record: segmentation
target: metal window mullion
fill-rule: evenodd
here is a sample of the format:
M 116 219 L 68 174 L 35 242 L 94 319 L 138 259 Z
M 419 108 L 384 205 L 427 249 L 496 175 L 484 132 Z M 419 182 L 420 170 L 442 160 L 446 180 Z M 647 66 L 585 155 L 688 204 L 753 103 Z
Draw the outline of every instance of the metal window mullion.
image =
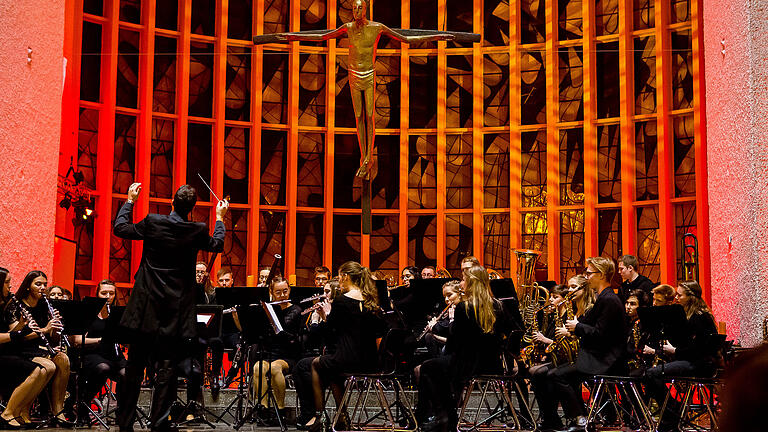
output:
M 472 223 L 473 231 L 472 254 L 484 264 L 485 252 L 483 245 L 484 229 L 484 219 L 482 213 L 484 203 L 483 182 L 484 155 L 482 127 L 484 119 L 483 98 L 483 55 L 481 49 L 482 42 L 473 44 L 472 48 L 473 64 L 473 88 L 472 95 L 473 105 L 472 128 L 472 184 L 473 192 L 472 197 L 473 219 Z M 475 12 L 473 16 L 473 30 L 477 33 L 482 33 L 482 13 L 476 13 L 483 10 L 483 2 L 479 0 L 474 0 L 473 8 Z
M 696 191 L 696 234 L 698 238 L 698 254 L 696 258 L 699 268 L 699 282 L 702 286 L 705 300 L 711 300 L 710 261 L 710 246 L 707 163 L 706 143 L 705 82 L 703 78 L 703 64 L 704 52 L 702 0 L 691 0 L 692 65 L 693 87 L 695 171 Z
M 136 160 L 136 180 L 144 185 L 148 197 L 151 186 L 151 182 L 152 126 L 153 82 L 155 35 L 154 29 L 156 8 L 154 2 L 144 2 L 142 6 L 142 28 L 140 36 L 140 52 L 144 54 L 139 57 L 138 102 L 139 113 L 137 121 Z M 131 255 L 131 270 L 139 267 L 142 252 L 140 248 L 132 248 Z M 136 208 L 138 214 L 146 214 L 149 210 L 149 199 L 138 201 Z
M 261 155 L 262 109 L 262 91 L 263 68 L 254 65 L 264 65 L 264 45 L 255 45 L 252 52 L 251 71 L 251 109 L 250 114 L 252 129 L 250 134 L 249 169 L 249 205 L 247 243 L 247 275 L 258 274 L 259 262 L 260 214 L 260 177 Z M 252 35 L 263 34 L 264 14 L 264 0 L 256 0 L 252 11 Z
M 295 41 L 290 43 L 289 58 L 288 116 L 287 159 L 286 181 L 287 185 L 286 192 L 286 200 L 287 210 L 284 234 L 284 270 L 287 275 L 295 274 L 296 249 L 295 245 L 296 241 L 297 199 L 298 135 L 299 97 L 300 59 L 300 43 Z M 300 31 L 300 2 L 294 0 L 290 5 L 290 23 L 291 31 Z
M 583 32 L 583 88 L 584 118 L 583 123 L 584 163 L 584 233 L 585 257 L 596 256 L 600 254 L 598 247 L 598 218 L 596 206 L 598 199 L 598 150 L 596 125 L 597 111 L 596 51 L 595 34 L 595 3 L 590 1 L 583 1 L 582 6 Z
M 398 222 L 399 232 L 399 252 L 398 256 L 399 270 L 409 264 L 408 247 L 409 242 L 408 233 L 408 196 L 409 192 L 408 185 L 408 140 L 409 118 L 409 77 L 410 73 L 409 62 L 409 48 L 407 44 L 401 44 L 400 63 L 401 88 L 400 101 L 399 170 L 399 218 Z M 401 3 L 401 24 L 403 28 L 410 28 L 410 1 L 406 0 Z
M 620 143 L 621 164 L 620 168 L 621 194 L 621 246 L 622 254 L 635 254 L 636 246 L 636 227 L 637 223 L 633 204 L 636 197 L 636 183 L 635 136 L 633 119 L 635 106 L 634 91 L 634 41 L 632 33 L 632 21 L 633 5 L 632 0 L 619 0 L 619 75 L 625 78 L 620 81 Z
M 96 202 L 96 216 L 94 224 L 93 259 L 92 280 L 101 280 L 109 276 L 110 243 L 112 206 L 112 192 L 115 122 L 116 89 L 119 28 L 119 0 L 110 0 L 105 2 L 105 16 L 107 20 L 102 31 L 102 51 L 114 54 L 102 56 L 101 67 L 101 87 L 100 91 L 102 106 L 99 118 L 99 130 L 97 148 L 97 161 L 96 190 L 99 197 Z
M 176 79 L 176 110 L 178 121 L 175 128 L 175 138 L 173 168 L 173 185 L 174 190 L 186 183 L 186 167 L 188 128 L 189 82 L 189 76 L 191 56 L 190 36 L 191 32 L 191 14 L 192 0 L 180 0 L 178 21 L 180 30 L 180 36 L 177 42 L 177 50 L 179 54 L 177 58 Z
M 549 280 L 560 280 L 560 217 L 558 208 L 560 204 L 559 179 L 559 138 L 557 126 L 559 107 L 559 88 L 557 80 L 558 73 L 557 40 L 557 0 L 545 0 L 545 48 L 544 63 L 546 79 L 546 112 L 547 134 L 547 240 L 548 248 L 547 261 L 548 276 Z
M 328 40 L 328 56 L 326 64 L 326 120 L 327 130 L 324 148 L 325 175 L 324 180 L 324 204 L 323 239 L 321 255 L 322 263 L 318 263 L 331 268 L 333 261 L 333 234 L 334 182 L 335 132 L 336 134 L 335 115 L 336 107 L 335 103 L 336 71 L 337 44 L 335 40 Z M 337 26 L 336 13 L 329 13 L 329 29 Z M 336 0 L 328 0 L 328 10 L 337 11 Z
M 675 224 L 672 203 L 674 183 L 673 158 L 674 154 L 673 129 L 669 111 L 671 107 L 672 91 L 671 44 L 668 26 L 670 4 L 666 1 L 660 0 L 655 0 L 656 47 L 657 107 L 657 139 L 659 199 L 658 211 L 659 215 L 660 269 L 660 283 L 674 284 L 676 280 L 676 267 L 674 233 Z
M 438 97 L 437 112 L 436 183 L 437 190 L 436 225 L 436 266 L 445 267 L 446 257 L 446 228 L 445 213 L 447 197 L 446 173 L 447 151 L 446 134 L 447 112 L 446 102 L 447 94 L 447 42 L 440 40 L 437 44 L 438 53 L 437 58 L 437 93 Z M 438 0 L 438 29 L 446 29 L 446 0 Z
M 517 261 L 514 253 L 514 248 L 522 246 L 522 222 L 523 218 L 522 209 L 522 147 L 520 125 L 521 127 L 521 103 L 520 49 L 519 51 L 520 37 L 519 31 L 521 23 L 520 14 L 520 0 L 511 0 L 509 6 L 510 13 L 509 20 L 509 78 L 510 146 L 510 167 L 509 171 L 510 179 L 510 208 L 509 212 L 510 222 L 510 248 L 508 252 L 510 264 Z

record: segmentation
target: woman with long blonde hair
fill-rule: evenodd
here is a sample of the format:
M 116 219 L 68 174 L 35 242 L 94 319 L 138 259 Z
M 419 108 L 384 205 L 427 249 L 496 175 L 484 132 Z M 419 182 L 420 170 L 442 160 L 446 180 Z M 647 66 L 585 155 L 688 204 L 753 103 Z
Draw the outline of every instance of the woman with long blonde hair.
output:
M 369 269 L 356 262 L 350 261 L 343 264 L 338 271 L 339 283 L 344 294 L 336 296 L 332 304 L 326 304 L 320 311 L 326 318 L 325 325 L 328 331 L 336 334 L 336 349 L 334 353 L 317 357 L 312 361 L 311 388 L 297 386 L 297 392 L 303 393 L 298 397 L 305 399 L 311 391 L 314 397 L 315 415 L 304 423 L 296 426 L 315 432 L 322 428 L 321 416 L 324 408 L 323 394 L 326 387 L 330 386 L 337 405 L 341 402 L 343 387 L 343 373 L 368 372 L 378 364 L 377 339 L 383 335 L 384 323 L 381 319 L 377 291 Z
M 456 408 L 458 397 L 465 383 L 476 373 L 498 373 L 501 369 L 501 353 L 503 333 L 506 329 L 501 303 L 494 299 L 490 289 L 489 275 L 481 265 L 473 265 L 463 271 L 464 300 L 457 305 L 445 349 L 445 356 L 428 360 L 420 366 L 418 419 L 425 429 L 440 431 L 456 430 Z

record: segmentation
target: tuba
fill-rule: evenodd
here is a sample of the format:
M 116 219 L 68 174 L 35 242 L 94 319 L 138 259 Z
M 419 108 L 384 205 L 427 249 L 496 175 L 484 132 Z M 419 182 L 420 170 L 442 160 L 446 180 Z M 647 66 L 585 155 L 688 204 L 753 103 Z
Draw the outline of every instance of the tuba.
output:
M 518 263 L 517 272 L 518 283 L 517 290 L 519 301 L 519 305 L 525 331 L 523 338 L 523 344 L 522 353 L 524 362 L 531 365 L 543 355 L 544 347 L 534 341 L 535 333 L 539 331 L 539 325 L 537 321 L 537 312 L 545 306 L 549 300 L 549 293 L 545 288 L 538 285 L 535 280 L 535 267 L 537 259 L 542 253 L 538 251 L 522 249 L 515 249 Z

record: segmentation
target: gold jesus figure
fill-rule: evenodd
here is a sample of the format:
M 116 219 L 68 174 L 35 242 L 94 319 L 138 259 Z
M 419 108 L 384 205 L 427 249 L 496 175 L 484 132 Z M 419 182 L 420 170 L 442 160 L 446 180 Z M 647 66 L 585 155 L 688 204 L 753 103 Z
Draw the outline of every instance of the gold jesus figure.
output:
M 334 30 L 327 30 L 323 32 L 302 33 L 283 33 L 274 35 L 277 40 L 290 41 L 322 41 L 339 38 L 346 34 L 349 39 L 349 53 L 348 57 L 349 69 L 348 79 L 356 120 L 357 132 L 361 153 L 361 165 L 356 174 L 360 178 L 369 179 L 372 166 L 372 153 L 374 142 L 374 78 L 375 50 L 382 34 L 406 43 L 440 40 L 453 40 L 455 35 L 443 32 L 435 32 L 431 34 L 413 36 L 405 35 L 378 22 L 367 20 L 367 0 L 355 0 L 352 9 L 354 20 L 344 24 Z

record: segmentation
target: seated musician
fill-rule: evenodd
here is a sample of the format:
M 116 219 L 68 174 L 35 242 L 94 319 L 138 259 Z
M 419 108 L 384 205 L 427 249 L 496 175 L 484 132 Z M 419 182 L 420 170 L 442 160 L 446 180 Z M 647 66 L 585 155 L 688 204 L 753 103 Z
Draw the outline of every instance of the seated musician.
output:
M 197 304 L 216 304 L 215 293 L 215 289 L 211 283 L 206 263 L 199 260 L 196 264 L 196 286 L 198 293 Z
M 630 292 L 625 303 L 625 308 L 627 323 L 625 327 L 628 333 L 627 338 L 627 358 L 630 376 L 641 376 L 645 371 L 646 365 L 648 358 L 643 353 L 643 349 L 648 338 L 647 334 L 642 329 L 637 310 L 642 307 L 650 307 L 650 299 L 648 295 L 645 291 L 639 289 Z
M 53 369 L 47 369 L 27 358 L 20 355 L 19 348 L 23 339 L 30 339 L 34 337 L 26 319 L 22 317 L 20 320 L 10 319 L 11 311 L 13 309 L 10 288 L 11 277 L 7 269 L 0 267 L 0 334 L 0 391 L 0 395 L 6 402 L 6 406 L 0 415 L 0 429 L 18 429 L 30 423 L 30 407 L 43 389 L 52 375 Z M 12 321 L 16 321 L 16 325 L 12 326 Z
M 218 376 L 223 360 L 223 349 L 229 349 L 236 350 L 241 339 L 241 335 L 236 318 L 236 313 L 222 315 L 222 337 L 221 335 L 222 346 L 211 345 L 212 354 L 212 369 L 215 377 L 219 377 Z M 234 284 L 234 278 L 231 270 L 226 267 L 222 267 L 217 273 L 218 288 L 231 288 Z M 237 375 L 237 368 L 233 364 L 227 372 L 223 385 L 227 387 Z M 218 378 L 213 378 L 215 382 Z M 214 384 L 212 384 L 212 389 L 214 388 Z
M 268 267 L 263 267 L 259 269 L 258 277 L 258 281 L 257 286 L 262 287 L 266 287 L 266 283 L 270 273 L 270 268 Z
M 609 259 L 602 257 L 592 257 L 586 259 L 587 266 L 584 273 L 587 280 L 584 295 L 589 296 L 591 291 L 597 294 L 594 305 L 586 309 L 584 313 L 576 319 L 567 321 L 564 327 L 556 328 L 556 335 L 561 336 L 576 335 L 579 339 L 579 347 L 575 363 L 561 365 L 549 372 L 547 379 L 550 391 L 546 392 L 546 397 L 556 397 L 561 404 L 565 415 L 569 422 L 567 430 L 571 432 L 584 431 L 586 427 L 586 410 L 581 396 L 580 385 L 586 379 L 598 374 L 604 374 L 614 370 L 625 350 L 624 315 L 623 305 L 611 287 L 611 281 L 615 272 L 614 263 Z
M 656 284 L 643 275 L 639 274 L 637 270 L 639 263 L 637 257 L 630 255 L 624 255 L 618 258 L 618 272 L 622 280 L 621 285 L 618 290 L 618 296 L 624 303 L 631 292 L 637 289 L 641 289 L 649 296 L 651 296 L 651 292 Z
M 109 316 L 110 308 L 116 297 L 116 285 L 110 280 L 102 280 L 97 286 L 97 297 L 107 300 L 97 317 L 89 327 L 83 342 L 81 334 L 72 337 L 73 345 L 81 348 L 83 369 L 80 373 L 79 387 L 81 399 L 85 404 L 89 404 L 106 382 L 108 378 L 115 380 L 122 380 L 125 375 L 126 360 L 122 352 L 117 344 L 101 344 L 106 327 L 106 321 Z M 87 418 L 87 412 L 80 412 L 79 419 Z
M 417 267 L 413 266 L 407 266 L 402 270 L 401 274 L 403 285 L 410 288 L 410 281 L 414 279 L 421 279 L 421 273 Z
M 328 283 L 331 278 L 331 271 L 327 267 L 323 266 L 317 266 L 314 270 L 314 284 L 316 288 L 324 287 Z
M 48 298 L 52 300 L 72 300 L 72 293 L 68 290 L 58 285 L 54 285 L 48 288 Z
M 337 405 L 340 404 L 343 391 L 343 374 L 374 371 L 378 362 L 377 340 L 384 335 L 383 321 L 380 317 L 381 309 L 378 302 L 378 295 L 369 269 L 356 262 L 349 261 L 341 265 L 338 272 L 340 285 L 345 294 L 337 296 L 333 302 L 321 309 L 326 318 L 325 325 L 329 331 L 334 333 L 336 338 L 336 348 L 334 352 L 317 357 L 312 360 L 311 380 L 312 384 L 310 388 L 297 386 L 300 400 L 305 400 L 309 397 L 300 393 L 311 392 L 314 398 L 315 415 L 302 427 L 314 432 L 322 430 L 322 415 L 324 407 L 324 389 L 330 386 Z M 348 416 L 342 414 L 342 422 L 347 423 Z
M 502 336 L 506 331 L 507 321 L 504 316 L 502 303 L 492 297 L 488 272 L 482 266 L 476 265 L 464 271 L 465 300 L 457 305 L 446 344 L 444 356 L 428 360 L 421 364 L 418 391 L 417 419 L 425 430 L 442 431 L 456 430 L 456 410 L 458 398 L 466 382 L 474 375 L 480 373 L 497 373 L 501 371 Z
M 252 366 L 254 379 L 252 386 L 255 391 L 262 390 L 261 396 L 255 395 L 254 398 L 258 398 L 262 411 L 268 413 L 269 399 L 266 393 L 268 386 L 268 375 L 279 414 L 284 422 L 286 417 L 285 400 L 286 386 L 285 377 L 292 369 L 300 354 L 300 345 L 298 341 L 298 334 L 303 323 L 300 306 L 290 304 L 290 294 L 291 290 L 286 280 L 279 276 L 274 277 L 270 285 L 270 296 L 272 302 L 277 302 L 276 307 L 282 310 L 282 314 L 278 316 L 284 331 L 269 338 L 267 346 L 266 357 Z
M 436 270 L 434 266 L 425 266 L 421 271 L 421 278 L 424 279 L 428 279 L 435 278 L 436 276 Z
M 73 425 L 64 417 L 64 402 L 70 371 L 70 362 L 68 357 L 62 350 L 60 346 L 63 328 L 62 322 L 58 312 L 54 310 L 52 316 L 49 310 L 47 300 L 44 296 L 47 290 L 47 276 L 42 271 L 34 270 L 26 275 L 15 294 L 20 310 L 15 311 L 11 328 L 16 327 L 24 318 L 24 314 L 29 314 L 40 329 L 40 337 L 36 332 L 32 339 L 25 339 L 20 345 L 20 351 L 22 356 L 33 361 L 45 369 L 47 374 L 52 375 L 49 382 L 50 403 L 54 422 L 66 427 Z
M 683 306 L 687 320 L 687 337 L 681 339 L 679 346 L 674 346 L 667 342 L 662 347 L 664 354 L 671 357 L 671 361 L 649 368 L 646 372 L 645 386 L 647 393 L 661 405 L 667 393 L 667 389 L 664 379 L 668 376 L 672 377 L 679 376 L 705 377 L 713 375 L 720 361 L 719 348 L 713 341 L 713 336 L 717 334 L 717 328 L 713 314 L 702 297 L 702 287 L 695 281 L 682 281 L 676 289 L 678 303 Z M 662 432 L 676 430 L 679 410 L 679 404 L 674 398 L 670 398 L 666 409 L 660 417 L 657 430 Z
M 538 429 L 558 429 L 563 426 L 557 414 L 557 404 L 552 404 L 553 400 L 544 394 L 548 389 L 546 378 L 549 371 L 555 368 L 557 364 L 562 364 L 566 359 L 552 359 L 553 352 L 542 362 L 538 359 L 531 359 L 532 364 L 528 370 L 534 394 L 539 402 L 540 422 Z M 556 342 L 555 337 L 556 320 L 554 315 L 558 314 L 563 323 L 567 320 L 566 308 L 573 307 L 571 303 L 564 300 L 570 291 L 567 285 L 557 285 L 550 290 L 549 307 L 538 312 L 537 320 L 542 330 L 534 333 L 535 345 L 539 347 L 538 352 L 543 352 L 545 348 Z
M 435 317 L 430 320 L 425 329 L 424 342 L 428 350 L 432 357 L 441 356 L 450 331 L 450 326 L 454 319 L 455 308 L 462 300 L 462 294 L 460 290 L 460 282 L 453 280 L 444 284 L 442 288 L 442 292 L 446 304 L 446 308 L 441 316 Z
M 325 304 L 332 304 L 335 298 L 343 294 L 338 279 L 334 278 L 324 285 L 323 292 L 326 299 L 316 304 L 319 306 L 309 314 L 309 318 L 307 323 L 309 346 L 321 346 L 321 354 L 332 354 L 335 350 L 335 341 L 333 333 L 325 330 L 324 324 L 327 317 L 325 313 Z M 314 394 L 312 388 L 312 364 L 317 355 L 306 355 L 296 363 L 292 373 L 296 389 L 297 395 L 300 401 L 299 406 L 300 410 L 297 416 L 296 422 L 297 429 L 306 430 L 305 424 L 315 415 Z
M 673 304 L 676 298 L 677 293 L 674 287 L 666 284 L 660 284 L 652 290 L 652 306 L 663 306 Z

